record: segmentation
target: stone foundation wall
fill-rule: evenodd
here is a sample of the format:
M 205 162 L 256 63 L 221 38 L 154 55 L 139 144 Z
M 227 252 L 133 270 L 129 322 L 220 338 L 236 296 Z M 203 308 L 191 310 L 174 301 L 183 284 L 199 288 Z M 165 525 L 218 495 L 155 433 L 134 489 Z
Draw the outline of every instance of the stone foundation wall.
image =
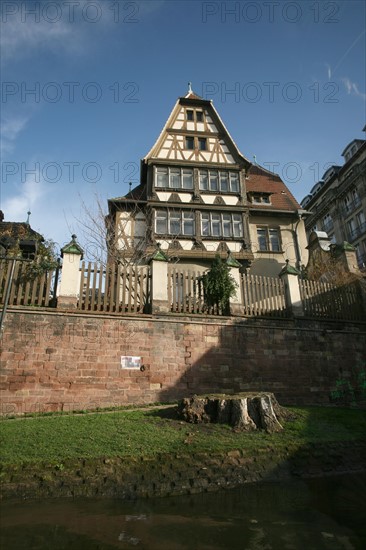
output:
M 56 465 L 47 464 L 12 466 L 3 470 L 1 498 L 114 497 L 124 499 L 159 497 L 217 491 L 238 487 L 247 483 L 262 481 L 278 481 L 290 479 L 294 476 L 301 478 L 338 474 L 366 472 L 366 441 L 348 441 L 308 445 L 300 449 L 285 448 L 281 451 L 270 447 L 262 447 L 254 456 L 244 449 L 211 455 L 204 454 L 160 455 L 146 459 L 116 458 L 68 460 Z
M 307 320 L 211 318 L 168 316 L 117 317 L 106 315 L 12 309 L 7 312 L 2 340 L 1 367 L 1 412 L 8 415 L 31 412 L 83 410 L 133 404 L 173 401 L 182 397 L 210 392 L 273 391 L 281 405 L 308 404 L 364 405 L 366 396 L 364 387 L 366 350 L 365 323 L 317 322 Z M 144 370 L 129 370 L 121 368 L 121 356 L 140 356 Z

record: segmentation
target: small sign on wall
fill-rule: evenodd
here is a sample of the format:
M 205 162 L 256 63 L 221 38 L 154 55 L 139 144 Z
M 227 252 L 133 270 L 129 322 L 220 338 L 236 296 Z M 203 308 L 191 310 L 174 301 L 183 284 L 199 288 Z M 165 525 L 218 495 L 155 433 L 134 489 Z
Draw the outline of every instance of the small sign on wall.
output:
M 135 356 L 121 356 L 121 368 L 124 369 L 136 369 L 140 370 L 141 368 L 141 357 Z

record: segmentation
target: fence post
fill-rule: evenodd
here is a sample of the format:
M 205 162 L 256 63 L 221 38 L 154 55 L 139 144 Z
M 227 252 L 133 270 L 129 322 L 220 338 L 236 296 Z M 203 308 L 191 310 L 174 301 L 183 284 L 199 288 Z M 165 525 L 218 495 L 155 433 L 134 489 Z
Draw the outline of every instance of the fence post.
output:
M 170 305 L 168 301 L 168 259 L 164 252 L 160 249 L 160 245 L 158 243 L 158 248 L 151 258 L 150 262 L 151 264 L 151 276 L 152 280 L 151 285 L 151 305 L 152 313 L 158 314 L 161 313 L 166 313 L 170 312 Z
M 80 272 L 79 274 L 80 261 L 83 257 L 83 250 L 76 241 L 76 235 L 72 235 L 72 240 L 61 249 L 61 256 L 63 259 L 61 274 L 61 278 L 57 303 L 57 307 L 67 309 L 77 307 L 78 297 L 80 285 Z
M 234 316 L 243 315 L 244 309 L 244 305 L 242 297 L 242 293 L 241 276 L 239 270 L 241 264 L 235 259 L 234 259 L 229 252 L 226 262 L 230 269 L 230 273 L 234 280 L 237 285 L 235 294 L 230 298 L 230 313 Z
M 286 304 L 287 308 L 291 311 L 294 316 L 300 317 L 304 317 L 304 310 L 303 306 L 300 292 L 299 279 L 300 272 L 295 268 L 289 265 L 289 260 L 286 260 L 286 266 L 280 271 L 279 277 L 283 280 L 285 289 L 285 296 Z

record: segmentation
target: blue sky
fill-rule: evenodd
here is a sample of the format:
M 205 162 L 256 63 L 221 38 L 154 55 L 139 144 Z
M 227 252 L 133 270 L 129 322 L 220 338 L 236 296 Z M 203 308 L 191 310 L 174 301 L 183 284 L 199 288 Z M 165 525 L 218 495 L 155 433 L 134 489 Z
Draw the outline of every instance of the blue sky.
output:
M 1 159 L 1 205 L 7 221 L 24 221 L 30 208 L 32 227 L 61 246 L 70 240 L 71 231 L 78 233 L 77 220 L 83 216 L 82 201 L 93 209 L 96 195 L 106 204 L 107 198 L 125 195 L 130 180 L 135 186 L 139 181 L 140 159 L 148 152 L 159 134 L 177 98 L 186 94 L 188 80 L 197 94 L 212 100 L 238 147 L 245 156 L 279 173 L 299 201 L 307 194 L 329 165 L 342 163 L 341 151 L 353 138 L 365 138 L 362 129 L 366 123 L 365 54 L 365 3 L 361 1 L 272 1 L 210 2 L 169 0 L 133 1 L 92 0 L 20 2 L 4 0 L 1 5 L 2 30 Z

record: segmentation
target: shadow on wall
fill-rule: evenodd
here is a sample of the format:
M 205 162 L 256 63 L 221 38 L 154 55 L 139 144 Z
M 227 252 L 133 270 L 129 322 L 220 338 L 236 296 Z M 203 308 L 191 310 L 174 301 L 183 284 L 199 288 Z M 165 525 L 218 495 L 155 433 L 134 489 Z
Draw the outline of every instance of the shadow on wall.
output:
M 363 333 L 345 331 L 343 322 L 329 324 L 306 321 L 251 319 L 245 319 L 228 325 L 210 324 L 188 324 L 184 327 L 185 365 L 175 383 L 165 389 L 166 383 L 162 384 L 163 389 L 159 395 L 159 400 L 163 402 L 206 393 L 231 393 L 251 391 L 274 392 L 281 405 L 317 405 L 366 406 L 365 364 L 366 344 Z
M 278 277 L 278 276 L 285 264 L 284 260 L 280 261 L 270 256 L 274 253 L 269 253 L 267 257 L 255 259 L 250 267 L 249 274 L 254 275 L 261 275 L 265 274 L 265 276 L 272 277 Z

